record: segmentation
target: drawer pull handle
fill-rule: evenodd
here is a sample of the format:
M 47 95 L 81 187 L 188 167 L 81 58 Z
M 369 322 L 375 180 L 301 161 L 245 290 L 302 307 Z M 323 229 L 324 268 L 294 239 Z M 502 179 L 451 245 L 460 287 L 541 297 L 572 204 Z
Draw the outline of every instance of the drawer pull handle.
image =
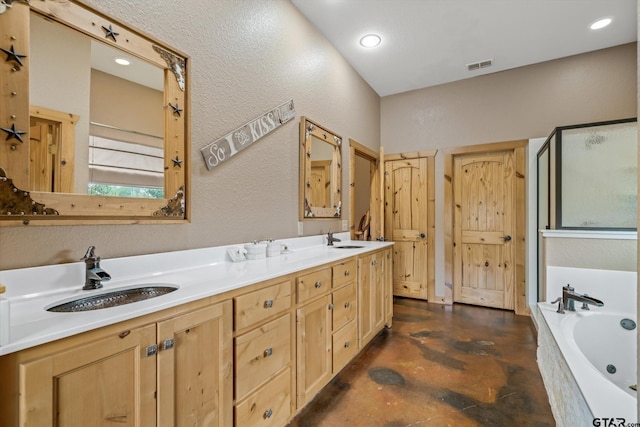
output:
M 334 308 L 334 304 L 332 303 L 330 304 L 329 304 L 328 308 L 329 310 L 333 310 Z
M 265 358 L 270 356 L 274 353 L 273 352 L 272 348 L 267 348 L 264 352 L 264 356 Z
M 377 260 L 373 260 L 372 263 L 372 265 L 377 265 L 378 261 Z
M 264 304 L 264 308 L 272 308 L 273 306 L 273 300 L 266 300 Z
M 350 271 L 348 270 L 347 269 L 344 273 L 345 276 L 349 276 L 350 275 Z
M 346 348 L 350 347 L 350 343 L 348 340 L 346 343 L 345 341 L 344 347 Z
M 270 409 L 269 409 L 267 410 L 266 410 L 264 414 L 264 418 L 267 419 L 271 417 L 273 413 L 274 412 Z
M 163 341 L 162 349 L 164 350 L 168 350 L 174 347 L 174 340 L 175 339 L 171 338 Z
M 349 308 L 350 306 L 350 302 L 346 302 L 344 305 L 345 308 Z
M 315 288 L 320 288 L 322 286 L 322 282 L 321 281 L 317 281 L 315 284 Z

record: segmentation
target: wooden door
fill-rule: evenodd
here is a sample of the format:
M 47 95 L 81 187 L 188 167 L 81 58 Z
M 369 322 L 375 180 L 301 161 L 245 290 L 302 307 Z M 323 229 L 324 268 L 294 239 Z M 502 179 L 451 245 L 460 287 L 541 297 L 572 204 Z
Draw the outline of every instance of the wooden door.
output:
M 156 356 L 152 351 L 148 357 L 145 349 L 156 344 L 156 329 L 154 324 L 122 333 L 30 362 L 20 364 L 20 425 L 78 427 L 111 425 L 126 426 L 156 426 Z
M 233 382 L 232 329 L 232 305 L 231 300 L 210 306 L 158 323 L 159 350 L 158 357 L 158 425 L 170 427 L 189 426 L 210 426 L 222 427 L 231 425 L 233 417 L 232 386 Z
M 53 192 L 57 190 L 54 185 L 55 173 L 55 159 L 59 146 L 57 136 L 59 132 L 55 123 L 52 123 L 32 117 L 31 121 L 29 134 L 30 176 L 30 187 L 31 191 Z
M 491 307 L 507 309 L 514 309 L 514 287 L 515 277 L 514 258 L 515 204 L 515 189 L 514 154 L 513 150 L 488 153 L 462 155 L 454 157 L 454 301 Z
M 332 207 L 331 198 L 331 160 L 321 160 L 319 161 L 311 161 L 310 178 L 311 191 L 310 192 L 310 204 L 314 207 L 319 207 L 328 208 Z
M 427 184 L 428 164 L 426 158 L 415 158 L 385 161 L 385 222 L 385 237 L 394 242 L 393 253 L 393 291 L 395 295 L 427 300 L 428 270 L 428 260 L 427 235 L 428 229 Z
M 331 324 L 331 312 L 329 308 L 331 301 L 331 295 L 329 294 L 301 307 L 297 311 L 297 407 L 300 408 L 319 391 L 330 380 L 332 373 L 332 347 Z

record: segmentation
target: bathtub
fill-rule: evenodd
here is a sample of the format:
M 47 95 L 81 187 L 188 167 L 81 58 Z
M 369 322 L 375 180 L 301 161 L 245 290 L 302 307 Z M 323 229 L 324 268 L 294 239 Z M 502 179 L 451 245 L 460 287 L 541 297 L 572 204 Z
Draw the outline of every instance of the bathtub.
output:
M 593 418 L 624 418 L 627 423 L 637 421 L 637 401 L 636 392 L 629 387 L 637 384 L 636 361 L 636 342 L 637 330 L 626 330 L 620 324 L 621 319 L 631 319 L 635 322 L 635 313 L 619 313 L 601 308 L 593 308 L 589 311 L 582 311 L 577 303 L 577 312 L 556 313 L 557 304 L 538 303 L 540 318 L 538 336 L 538 363 L 558 426 L 567 425 L 593 425 Z M 613 372 L 609 374 L 607 367 Z

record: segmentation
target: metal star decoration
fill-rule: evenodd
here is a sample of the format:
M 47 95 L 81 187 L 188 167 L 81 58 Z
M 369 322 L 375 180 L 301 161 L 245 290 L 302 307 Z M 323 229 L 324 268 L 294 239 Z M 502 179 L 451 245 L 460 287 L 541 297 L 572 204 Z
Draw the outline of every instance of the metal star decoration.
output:
M 179 116 L 181 116 L 181 112 L 184 110 L 179 107 L 178 103 L 177 102 L 175 106 L 170 103 L 169 102 L 169 106 L 173 109 L 173 114 Z
M 120 34 L 114 31 L 111 24 L 109 27 L 102 26 L 102 28 L 105 32 L 105 38 L 110 38 L 115 42 L 117 42 L 116 37 Z
M 9 128 L 0 128 L 0 129 L 4 131 L 8 134 L 6 139 L 4 141 L 8 141 L 12 139 L 16 139 L 20 141 L 22 143 L 24 142 L 21 136 L 22 135 L 27 133 L 28 132 L 24 131 L 17 130 L 14 123 L 9 130 Z
M 0 48 L 5 54 L 7 54 L 6 62 L 13 61 L 17 63 L 21 66 L 25 65 L 21 62 L 21 58 L 26 58 L 26 55 L 23 55 L 16 52 L 14 46 L 12 45 L 9 51 L 3 48 Z
M 183 160 L 179 159 L 180 158 L 176 155 L 175 159 L 171 159 L 173 163 L 174 167 L 181 167 Z

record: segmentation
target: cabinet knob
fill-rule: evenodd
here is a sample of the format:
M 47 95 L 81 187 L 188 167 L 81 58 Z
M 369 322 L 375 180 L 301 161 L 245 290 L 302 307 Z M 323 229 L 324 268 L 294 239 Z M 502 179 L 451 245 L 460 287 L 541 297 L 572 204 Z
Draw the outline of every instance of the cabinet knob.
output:
M 270 356 L 274 353 L 273 352 L 272 348 L 267 348 L 264 352 L 264 356 L 265 358 Z
M 334 308 L 334 304 L 332 303 L 330 304 L 329 304 L 328 308 L 329 310 L 333 310 Z
M 420 233 L 420 238 L 425 238 L 426 236 L 426 234 L 424 233 Z
M 264 304 L 264 308 L 272 308 L 273 306 L 273 300 L 266 300 Z
M 156 355 L 158 351 L 158 346 L 157 344 L 153 344 L 146 347 L 145 352 L 146 357 L 148 357 Z
M 350 275 L 350 271 L 348 270 L 347 269 L 344 273 L 345 276 L 349 276 Z
M 267 419 L 271 417 L 273 413 L 272 409 L 267 409 L 269 410 L 266 410 L 264 414 L 264 418 Z
M 315 288 L 320 288 L 322 286 L 322 282 L 321 281 L 317 281 L 315 284 Z
M 171 338 L 163 341 L 162 345 L 162 349 L 164 350 L 168 350 L 174 347 L 174 340 L 175 339 Z
M 349 308 L 350 306 L 350 302 L 346 302 L 344 305 L 345 308 Z
M 348 340 L 346 343 L 345 341 L 344 347 L 346 348 L 350 347 L 350 343 Z
M 504 236 L 504 241 L 507 242 L 511 241 L 512 239 L 513 238 L 509 235 L 505 235 L 507 236 Z

